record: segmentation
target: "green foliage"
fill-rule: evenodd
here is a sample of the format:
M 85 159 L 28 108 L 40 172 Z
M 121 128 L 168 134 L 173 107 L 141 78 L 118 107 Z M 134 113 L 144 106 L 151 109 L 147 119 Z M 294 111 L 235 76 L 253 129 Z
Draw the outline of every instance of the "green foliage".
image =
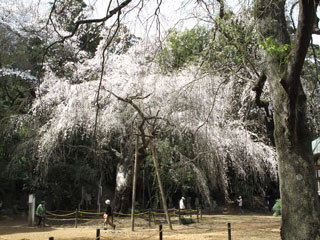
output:
M 158 63 L 163 67 L 161 68 L 172 70 L 182 68 L 185 64 L 197 62 L 202 55 L 203 55 L 208 32 L 206 28 L 202 27 L 197 27 L 199 28 L 194 28 L 190 30 L 185 30 L 184 32 L 180 33 L 175 30 L 171 30 L 168 35 L 167 42 L 168 46 L 163 49 L 160 53 L 157 58 Z
M 221 75 L 234 75 L 234 69 L 245 69 L 254 65 L 254 61 L 257 57 L 257 36 L 253 25 L 251 25 L 243 18 L 239 19 L 229 11 L 225 19 L 218 18 L 214 19 L 215 24 L 212 28 L 198 27 L 180 32 L 173 30 L 170 31 L 164 47 L 159 53 L 156 59 L 163 72 L 177 70 L 186 67 L 190 64 L 201 65 L 201 71 L 217 71 Z
M 78 60 L 74 53 L 71 49 L 66 48 L 62 45 L 55 45 L 55 46 L 49 49 L 48 56 L 48 61 L 50 69 L 59 77 L 69 79 L 71 79 L 74 69 L 71 65 L 66 64 L 66 63 L 71 62 L 77 62 Z
M 49 168 L 47 179 L 48 188 L 50 197 L 54 200 L 55 204 L 59 206 L 61 203 L 61 207 L 68 209 L 72 208 L 76 205 L 73 203 L 78 203 L 81 199 L 81 186 L 76 184 L 76 178 L 77 174 L 76 167 L 71 164 L 63 163 L 58 163 L 53 166 Z M 89 171 L 85 176 L 90 177 Z
M 65 31 L 72 32 L 75 30 L 76 24 L 75 24 L 77 20 L 81 20 L 85 18 L 86 16 L 85 9 L 86 11 L 87 5 L 83 0 L 58 0 L 56 1 L 55 2 L 55 6 L 53 14 L 57 21 L 62 27 Z M 53 2 L 50 2 L 51 5 L 53 5 Z
M 34 177 L 34 171 L 36 164 L 33 154 L 33 146 L 34 142 L 29 140 L 33 133 L 32 129 L 26 124 L 22 126 L 14 132 L 9 131 L 11 130 L 4 129 L 0 132 L 2 141 L 0 141 L 0 166 L 2 170 L 0 173 L 0 188 L 5 191 L 10 192 L 15 191 L 16 194 L 19 195 L 24 191 L 31 191 L 33 185 Z M 14 189 L 9 189 L 13 185 L 17 187 Z
M 32 36 L 32 32 L 30 32 L 31 37 L 23 37 L 17 34 L 10 29 L 0 25 L 0 31 L 1 35 L 0 39 L 0 43 L 4 43 L 0 46 L 1 52 L 0 50 L 1 67 L 8 69 L 13 69 L 17 72 L 28 72 L 33 76 L 40 76 L 39 72 L 40 70 L 41 54 L 43 50 L 43 42 L 40 38 Z M 29 109 L 35 94 L 36 80 L 26 79 L 18 75 L 0 75 L 0 118 L 8 117 L 9 115 L 19 113 L 26 113 Z
M 199 191 L 196 185 L 194 184 L 196 180 L 193 169 L 186 163 L 195 157 L 195 154 L 192 146 L 195 140 L 193 135 L 190 133 L 186 133 L 183 137 L 179 137 L 174 135 L 164 137 L 163 139 L 157 141 L 157 153 L 158 159 L 161 159 L 161 164 L 165 165 L 166 167 L 162 169 L 162 177 L 165 190 L 166 188 L 167 195 L 171 195 L 176 194 L 178 188 L 180 190 L 177 192 L 182 192 L 190 196 L 195 192 Z M 173 166 L 174 171 L 169 170 Z
M 287 44 L 286 44 L 279 46 L 279 44 L 274 41 L 272 36 L 268 37 L 263 41 L 260 41 L 259 43 L 259 47 L 264 50 L 267 51 L 268 55 L 276 55 L 280 60 L 280 64 L 284 64 L 287 63 L 288 59 L 288 55 L 291 50 L 291 45 Z
M 89 53 L 91 53 L 92 57 L 93 57 L 96 51 L 100 41 L 103 38 L 100 36 L 101 30 L 101 26 L 96 25 L 92 24 L 93 25 L 88 25 L 85 31 L 82 32 L 80 37 L 79 38 L 79 43 L 78 45 L 81 51 L 82 50 L 86 51 Z
M 273 216 L 281 216 L 281 199 L 277 199 L 275 204 L 274 205 L 272 209 L 274 211 Z
M 133 46 L 140 38 L 131 33 L 130 30 L 127 26 L 123 25 L 121 25 L 120 28 L 113 38 L 108 50 L 109 52 L 119 54 L 125 54 L 131 46 Z M 109 36 L 108 40 L 110 40 L 111 37 Z

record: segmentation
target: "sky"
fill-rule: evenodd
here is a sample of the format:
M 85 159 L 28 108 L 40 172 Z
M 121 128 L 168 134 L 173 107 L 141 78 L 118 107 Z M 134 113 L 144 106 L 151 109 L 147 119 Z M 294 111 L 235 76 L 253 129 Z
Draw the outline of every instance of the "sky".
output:
M 129 27 L 133 34 L 143 38 L 147 36 L 159 35 L 159 26 L 163 35 L 167 29 L 174 28 L 180 29 L 191 28 L 197 24 L 196 19 L 190 17 L 195 15 L 201 10 L 196 0 L 144 0 L 144 6 L 138 17 L 138 9 L 136 8 L 129 14 L 124 23 Z M 28 5 L 32 6 L 32 5 L 37 4 L 42 9 L 49 8 L 48 4 L 49 0 L 0 0 L 0 5 L 10 3 L 11 10 L 18 9 L 28 9 Z M 104 17 L 107 9 L 107 3 L 110 1 L 104 0 L 84 0 L 89 6 L 93 6 L 93 17 L 97 18 Z M 226 4 L 235 12 L 239 11 L 241 5 L 239 2 L 244 2 L 248 4 L 252 0 L 226 0 Z M 161 2 L 160 12 L 159 16 L 160 22 L 160 26 L 156 21 L 154 14 L 157 6 L 156 2 Z M 313 35 L 314 44 L 320 44 L 320 36 L 316 35 Z M 13 15 L 14 11 L 8 13 L 9 18 Z M 298 12 L 296 7 L 294 15 L 297 16 Z M 30 11 L 35 11 L 34 8 L 30 7 Z M 294 0 L 287 0 L 288 5 L 289 3 Z M 2 12 L 2 19 L 6 13 Z M 219 7 L 217 3 L 217 11 Z
M 161 30 L 164 31 L 174 27 L 180 29 L 190 28 L 198 24 L 194 17 L 192 19 L 190 15 L 195 15 L 201 10 L 196 0 L 162 0 L 161 3 L 160 12 L 159 16 L 161 25 L 160 26 Z M 150 35 L 157 34 L 159 30 L 159 25 L 157 25 L 154 16 L 155 11 L 157 7 L 157 2 L 160 2 L 160 0 L 144 0 L 145 6 L 141 11 L 139 17 L 141 18 L 137 18 L 137 11 L 132 11 L 130 16 L 127 19 L 127 24 L 133 32 L 135 34 L 141 37 L 146 35 Z M 94 15 L 98 17 L 103 17 L 105 14 L 107 6 L 105 0 L 86 0 L 87 3 L 96 5 Z M 237 8 L 239 8 L 239 0 L 227 0 L 227 5 L 236 11 Z M 217 3 L 217 10 L 219 5 Z
M 198 23 L 196 19 L 190 16 L 197 14 L 200 10 L 196 0 L 162 0 L 160 10 L 161 30 L 164 32 L 172 27 L 179 29 L 191 28 Z M 145 6 L 142 10 L 139 18 L 137 18 L 137 12 L 133 10 L 127 20 L 126 25 L 130 26 L 132 33 L 138 36 L 143 37 L 158 34 L 159 30 L 154 18 L 154 13 L 157 6 L 156 3 L 161 0 L 145 0 Z M 94 12 L 94 16 L 99 18 L 104 16 L 106 11 L 106 0 L 84 0 L 89 4 L 95 4 Z M 226 0 L 226 5 L 236 13 L 240 10 L 241 6 L 240 2 L 247 4 L 249 4 L 251 0 Z M 320 45 L 320 36 L 316 35 L 313 35 L 313 42 Z M 297 19 L 298 12 L 298 8 L 295 8 L 294 15 Z M 292 0 L 287 0 L 287 4 L 292 4 Z M 217 11 L 219 7 L 217 3 Z M 297 20 L 296 25 L 297 27 Z

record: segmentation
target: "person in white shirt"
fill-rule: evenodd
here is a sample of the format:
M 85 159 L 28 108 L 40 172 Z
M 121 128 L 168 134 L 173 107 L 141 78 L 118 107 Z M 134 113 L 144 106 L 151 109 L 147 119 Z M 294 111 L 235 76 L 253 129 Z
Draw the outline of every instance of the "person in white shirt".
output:
M 185 210 L 186 208 L 184 202 L 185 198 L 183 196 L 180 200 L 179 205 L 179 209 L 181 210 Z
M 238 204 L 241 214 L 243 212 L 242 208 L 243 204 L 243 201 L 241 196 L 239 196 L 238 199 L 235 200 L 239 203 Z

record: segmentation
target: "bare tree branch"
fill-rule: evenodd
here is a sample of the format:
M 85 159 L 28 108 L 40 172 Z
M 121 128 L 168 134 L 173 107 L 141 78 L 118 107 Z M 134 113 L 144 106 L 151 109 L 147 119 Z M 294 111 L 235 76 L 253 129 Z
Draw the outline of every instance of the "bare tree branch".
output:
M 292 7 L 291 5 L 290 14 L 289 15 L 293 26 L 294 32 L 296 32 L 296 28 L 293 17 L 293 13 L 294 9 L 299 3 L 299 1 L 295 1 L 297 2 L 293 3 Z

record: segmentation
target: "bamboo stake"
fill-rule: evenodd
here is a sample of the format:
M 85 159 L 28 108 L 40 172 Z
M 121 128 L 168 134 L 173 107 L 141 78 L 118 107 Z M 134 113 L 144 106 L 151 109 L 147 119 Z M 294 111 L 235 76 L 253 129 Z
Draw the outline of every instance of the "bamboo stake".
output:
M 161 195 L 163 206 L 166 216 L 166 217 L 170 230 L 172 230 L 172 227 L 170 219 L 168 212 L 168 208 L 167 207 L 165 195 L 164 193 L 162 184 L 159 172 L 159 167 L 157 159 L 155 153 L 154 147 L 152 141 L 152 139 L 150 139 L 150 146 L 154 163 L 155 168 L 158 182 Z

